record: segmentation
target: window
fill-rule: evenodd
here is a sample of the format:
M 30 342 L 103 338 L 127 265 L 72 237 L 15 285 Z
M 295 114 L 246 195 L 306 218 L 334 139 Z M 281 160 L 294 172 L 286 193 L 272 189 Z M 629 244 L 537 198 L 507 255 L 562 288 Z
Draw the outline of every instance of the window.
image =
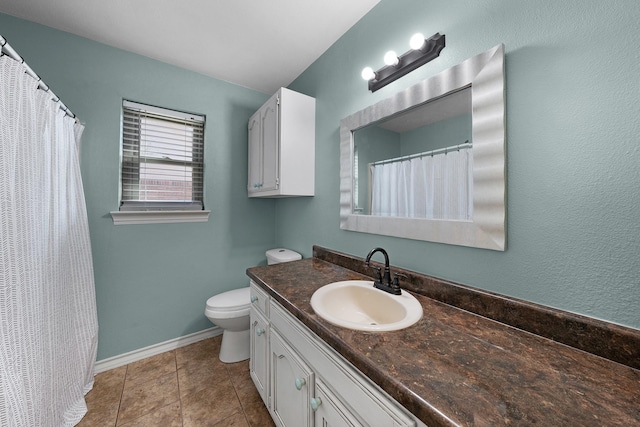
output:
M 146 105 L 124 100 L 123 104 L 121 194 L 120 211 L 142 211 L 203 210 L 204 130 L 205 117 Z
M 125 100 L 123 104 L 122 127 L 121 197 L 119 210 L 110 212 L 115 225 L 135 224 L 187 222 L 207 222 L 210 210 L 204 210 L 203 197 L 204 147 L 204 134 L 205 116 L 187 113 L 141 104 Z

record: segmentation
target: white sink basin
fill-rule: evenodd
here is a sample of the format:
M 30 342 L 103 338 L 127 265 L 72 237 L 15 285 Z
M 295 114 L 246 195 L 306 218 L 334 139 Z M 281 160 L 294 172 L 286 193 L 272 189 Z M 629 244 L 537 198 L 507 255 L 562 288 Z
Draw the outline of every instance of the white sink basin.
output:
M 355 330 L 370 331 L 391 331 L 403 329 L 412 325 L 420 320 L 423 313 L 421 305 L 415 297 L 403 290 L 401 295 L 393 295 L 373 287 L 373 281 L 352 280 L 331 283 L 322 287 L 313 293 L 310 304 L 318 316 L 335 325 Z

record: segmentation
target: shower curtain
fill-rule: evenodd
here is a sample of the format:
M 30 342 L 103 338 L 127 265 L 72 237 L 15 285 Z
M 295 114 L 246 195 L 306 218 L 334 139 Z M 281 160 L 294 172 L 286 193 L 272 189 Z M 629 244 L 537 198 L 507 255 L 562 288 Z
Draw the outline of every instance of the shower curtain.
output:
M 83 127 L 63 112 L 47 92 L 37 89 L 38 81 L 26 74 L 22 64 L 6 56 L 0 58 L 0 426 L 71 426 L 77 424 L 87 411 L 84 396 L 92 387 L 97 345 L 97 319 L 92 261 L 87 217 L 78 159 L 78 146 Z
M 379 164 L 370 165 L 371 215 L 386 216 L 454 220 L 470 220 L 473 215 L 473 156 L 470 149 L 462 149 L 444 153 Z

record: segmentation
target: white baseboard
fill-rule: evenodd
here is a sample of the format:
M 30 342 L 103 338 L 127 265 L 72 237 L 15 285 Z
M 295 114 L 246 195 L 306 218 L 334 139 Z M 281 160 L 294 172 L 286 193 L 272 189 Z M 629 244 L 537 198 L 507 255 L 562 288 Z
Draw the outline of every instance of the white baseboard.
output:
M 96 374 L 153 356 L 165 352 L 177 349 L 211 337 L 221 335 L 223 331 L 220 327 L 215 326 L 201 331 L 156 344 L 102 360 L 96 362 L 94 366 L 94 373 Z

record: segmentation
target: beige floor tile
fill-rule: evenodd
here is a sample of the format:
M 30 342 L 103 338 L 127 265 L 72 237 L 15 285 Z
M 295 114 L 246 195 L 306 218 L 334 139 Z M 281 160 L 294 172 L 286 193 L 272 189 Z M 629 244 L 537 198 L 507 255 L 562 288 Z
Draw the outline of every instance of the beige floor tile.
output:
M 224 365 L 226 368 L 233 383 L 249 377 L 249 360 L 238 362 Z
M 166 374 L 148 382 L 135 384 L 126 382 L 124 389 L 117 422 L 118 426 L 125 424 L 142 416 L 155 411 L 179 400 L 178 390 L 177 375 L 176 371 L 171 373 Z
M 256 396 L 260 396 L 252 380 L 248 374 L 247 376 L 242 378 L 236 376 L 235 380 L 232 380 L 236 393 L 241 402 L 246 399 L 251 400 Z
M 228 377 L 223 379 L 217 382 L 210 387 L 193 393 L 182 398 L 183 427 L 192 427 L 213 426 L 225 419 L 243 411 L 234 389 Z
M 95 375 L 94 380 L 94 388 L 115 387 L 119 387 L 121 388 L 124 383 L 125 377 L 127 370 L 127 366 L 124 366 L 116 368 Z
M 90 409 L 76 426 L 77 427 L 115 427 L 118 410 L 117 412 L 117 406 L 114 411 L 108 414 L 103 413 Z
M 93 388 L 85 397 L 87 405 L 88 411 L 78 426 L 82 427 L 101 426 L 115 426 L 116 421 L 124 384 L 127 367 L 123 366 L 96 375 L 94 379 L 94 384 Z
M 249 369 L 249 361 L 226 365 L 234 388 L 243 408 L 247 421 L 251 427 L 266 427 L 275 426 L 269 413 L 267 408 L 264 404 L 250 376 Z
M 275 426 L 267 408 L 261 398 L 251 379 L 246 377 L 242 382 L 235 386 L 236 392 L 239 398 L 248 423 L 252 427 L 266 427 Z
M 227 418 L 223 420 L 218 423 L 214 424 L 214 427 L 250 427 L 243 413 L 240 412 Z
M 218 358 L 222 336 L 218 336 L 203 340 L 187 346 L 176 349 L 176 360 L 178 368 L 185 366 L 188 362 L 190 364 L 194 363 L 198 364 L 215 361 L 221 363 Z
M 178 401 L 158 409 L 150 413 L 125 424 L 119 425 L 122 427 L 182 427 L 182 419 L 180 402 Z
M 172 427 L 271 427 L 275 426 L 250 377 L 248 360 L 232 364 L 222 363 L 218 357 L 221 340 L 218 336 L 169 352 L 96 375 L 93 389 L 86 397 L 88 412 L 78 426 L 83 427 L 145 427 L 149 426 Z
M 227 370 L 221 362 L 211 361 L 210 360 L 199 363 L 188 363 L 178 369 L 178 376 L 180 395 L 182 397 L 213 386 L 222 379 L 227 379 L 228 375 Z
M 147 382 L 156 378 L 176 371 L 175 351 L 170 351 L 153 356 L 140 361 L 132 363 L 127 366 L 126 382 L 127 386 L 131 384 L 137 384 Z

